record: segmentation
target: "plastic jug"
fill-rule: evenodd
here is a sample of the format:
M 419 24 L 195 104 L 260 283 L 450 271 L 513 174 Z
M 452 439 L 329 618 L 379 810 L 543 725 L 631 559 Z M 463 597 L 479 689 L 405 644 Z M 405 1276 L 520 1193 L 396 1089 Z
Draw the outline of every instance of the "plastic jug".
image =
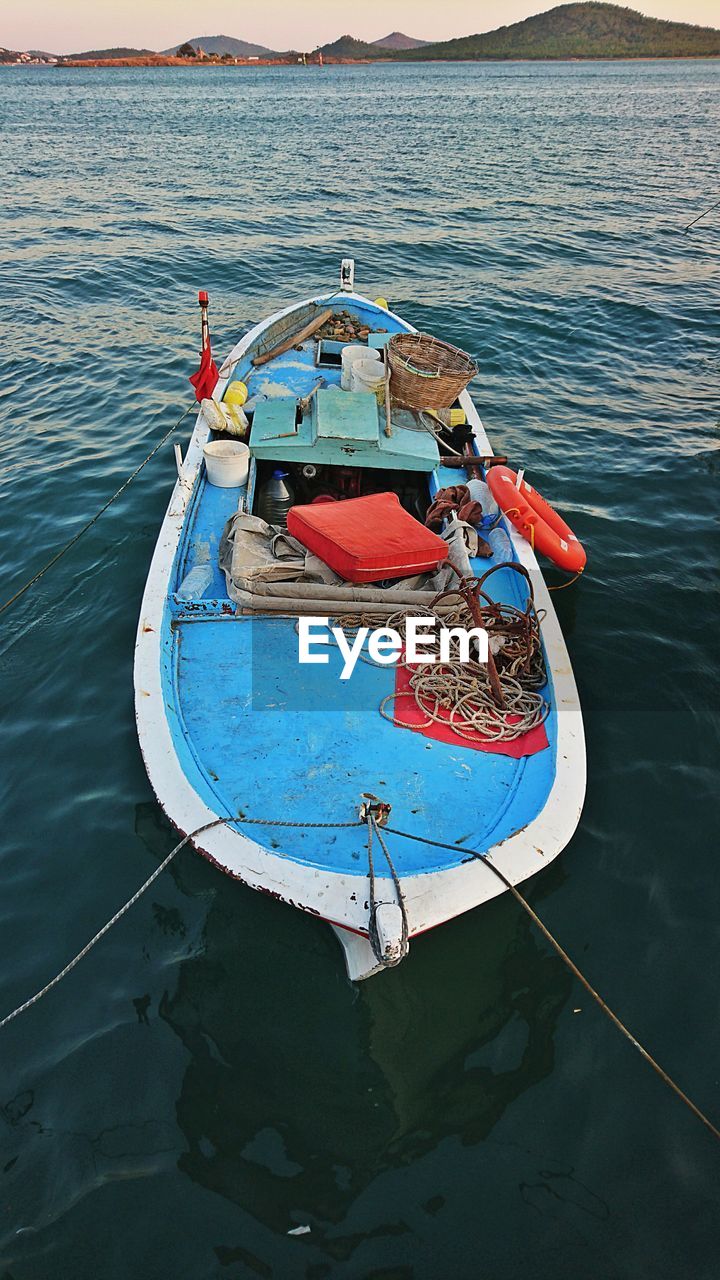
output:
M 493 553 L 493 557 L 496 563 L 502 563 L 516 560 L 516 556 L 512 544 L 508 535 L 503 528 L 497 527 L 485 535 Z
M 286 528 L 287 518 L 287 513 L 294 504 L 294 494 L 290 485 L 286 482 L 288 474 L 281 469 L 276 469 L 270 478 L 260 487 L 257 508 L 257 514 L 269 524 Z
M 239 380 L 230 383 L 226 389 L 224 396 L 224 403 L 242 408 L 246 403 L 248 399 L 248 389 L 245 383 Z
M 490 523 L 495 521 L 499 513 L 499 508 L 487 484 L 483 481 L 473 477 L 465 482 L 472 499 L 481 503 L 483 514 L 482 525 L 486 527 Z

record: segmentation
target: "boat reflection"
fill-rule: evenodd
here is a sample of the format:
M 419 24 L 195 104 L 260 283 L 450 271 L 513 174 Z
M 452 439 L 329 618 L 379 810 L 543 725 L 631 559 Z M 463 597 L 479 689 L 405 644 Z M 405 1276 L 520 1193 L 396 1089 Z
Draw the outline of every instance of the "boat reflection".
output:
M 159 1013 L 181 1040 L 190 1056 L 177 1103 L 177 1119 L 188 1143 L 179 1165 L 192 1180 L 240 1205 L 272 1230 L 285 1233 L 294 1222 L 340 1222 L 358 1193 L 384 1171 L 407 1165 L 453 1134 L 463 1144 L 481 1143 L 513 1100 L 551 1072 L 556 1021 L 570 990 L 570 977 L 555 956 L 544 951 L 526 918 L 506 895 L 412 943 L 410 958 L 396 969 L 353 988 L 346 979 L 342 957 L 331 931 L 315 920 L 231 882 L 194 858 L 177 864 L 173 875 L 193 882 L 189 893 L 206 892 L 211 880 L 214 891 L 204 927 L 204 952 L 181 962 L 175 992 L 164 999 Z M 561 871 L 549 868 L 543 888 L 556 881 Z

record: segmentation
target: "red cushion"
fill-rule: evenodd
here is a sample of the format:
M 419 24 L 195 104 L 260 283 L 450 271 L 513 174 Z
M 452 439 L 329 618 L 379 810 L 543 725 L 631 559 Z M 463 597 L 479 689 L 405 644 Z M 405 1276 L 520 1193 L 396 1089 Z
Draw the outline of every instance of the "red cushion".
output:
M 365 583 L 409 576 L 433 569 L 449 555 L 447 544 L 404 510 L 396 494 L 388 492 L 330 503 L 292 507 L 288 513 L 287 528 L 290 533 L 342 577 L 352 582 Z

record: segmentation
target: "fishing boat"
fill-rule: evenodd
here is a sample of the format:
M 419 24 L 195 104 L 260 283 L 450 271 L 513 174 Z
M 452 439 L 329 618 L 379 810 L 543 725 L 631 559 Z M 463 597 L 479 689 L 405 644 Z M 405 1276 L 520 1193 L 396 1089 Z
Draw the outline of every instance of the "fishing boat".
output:
M 342 945 L 350 979 L 364 979 L 403 959 L 415 938 L 537 874 L 566 846 L 578 826 L 585 793 L 586 767 L 582 716 L 567 648 L 533 546 L 504 510 L 480 519 L 478 545 L 465 541 L 466 562 L 434 596 L 437 579 L 400 577 L 367 583 L 302 572 L 284 573 L 284 554 L 296 565 L 297 539 L 257 514 L 277 471 L 296 510 L 312 521 L 344 518 L 353 501 L 393 501 L 402 517 L 420 529 L 432 504 L 472 476 L 483 482 L 496 459 L 467 387 L 453 401 L 449 415 L 418 413 L 394 399 L 390 353 L 417 330 L 384 303 L 356 292 L 351 265 L 344 262 L 340 287 L 286 306 L 246 332 L 223 363 L 211 398 L 221 417 L 200 408 L 184 458 L 176 447 L 178 473 L 150 566 L 138 626 L 135 661 L 136 714 L 141 751 L 156 798 L 175 827 L 224 873 L 330 924 Z M 456 618 L 453 601 L 486 623 L 490 639 L 483 698 L 491 720 L 468 723 L 466 711 L 477 703 L 464 691 L 445 698 L 442 665 L 419 693 L 404 649 L 393 665 L 362 650 L 349 679 L 341 679 L 344 657 L 333 637 L 311 663 L 299 664 L 299 624 L 304 616 L 325 616 L 355 634 L 365 616 L 392 621 L 416 600 L 421 615 Z M 241 383 L 247 390 L 246 476 L 223 486 L 209 480 L 213 443 L 227 440 L 222 415 L 229 389 Z M 383 386 L 364 391 L 342 391 L 344 349 L 364 344 L 382 368 Z M 454 524 L 467 533 L 470 523 L 453 510 L 435 526 L 450 547 Z M 511 668 L 508 656 L 523 637 L 528 647 Z M 257 557 L 253 540 L 266 526 L 271 532 Z M 367 521 L 382 542 L 385 516 Z M 508 706 L 532 709 L 527 726 Z M 469 669 L 479 678 L 480 652 Z

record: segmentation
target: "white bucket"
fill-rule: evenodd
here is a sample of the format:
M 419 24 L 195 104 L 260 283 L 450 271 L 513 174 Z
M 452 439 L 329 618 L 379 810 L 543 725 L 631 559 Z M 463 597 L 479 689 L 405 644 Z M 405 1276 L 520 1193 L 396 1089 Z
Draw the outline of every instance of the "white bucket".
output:
M 346 345 L 341 352 L 341 363 L 342 367 L 341 378 L 341 388 L 346 391 L 351 390 L 351 374 L 353 365 L 358 361 L 376 361 L 380 359 L 379 353 L 365 346 L 357 345 Z
M 250 451 L 246 444 L 233 440 L 220 440 L 207 443 L 203 449 L 209 483 L 217 487 L 230 488 L 243 486 L 247 483 L 249 465 Z
M 350 390 L 354 392 L 373 392 L 379 400 L 384 391 L 384 365 L 379 361 L 365 360 L 354 362 L 351 368 Z

